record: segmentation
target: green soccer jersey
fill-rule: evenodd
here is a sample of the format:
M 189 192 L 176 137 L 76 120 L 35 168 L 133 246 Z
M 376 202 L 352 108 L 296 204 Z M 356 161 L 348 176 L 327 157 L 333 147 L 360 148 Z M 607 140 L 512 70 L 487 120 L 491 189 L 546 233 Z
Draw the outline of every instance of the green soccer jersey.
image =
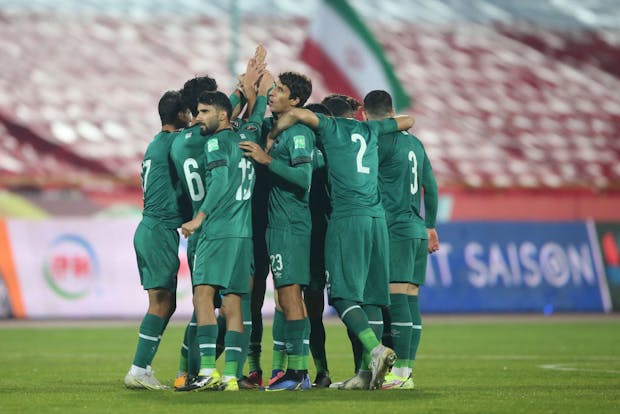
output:
M 315 133 L 303 124 L 297 124 L 283 131 L 275 138 L 269 154 L 273 159 L 269 166 L 270 176 L 270 187 L 268 205 L 268 228 L 289 229 L 292 234 L 303 235 L 309 235 L 311 231 L 311 220 L 309 206 L 309 198 L 310 182 L 312 171 L 312 155 L 315 144 Z M 294 171 L 286 167 L 300 168 L 304 170 Z M 290 173 L 301 179 L 296 181 Z
M 333 118 L 317 114 L 319 120 L 318 133 L 321 148 L 325 156 L 328 167 L 328 178 L 331 194 L 332 218 L 360 215 L 375 217 L 385 217 L 378 188 L 378 156 L 377 141 L 379 136 L 383 134 L 396 131 L 398 126 L 392 118 L 379 121 L 361 122 L 353 119 Z
M 203 202 L 206 193 L 204 184 L 205 168 L 206 165 L 205 160 L 204 148 L 206 141 L 206 137 L 201 135 L 201 130 L 199 125 L 195 125 L 178 132 L 175 138 L 170 151 L 170 156 L 173 162 L 177 174 L 180 178 L 181 185 L 185 193 L 189 197 L 192 207 L 193 215 L 195 216 Z
M 437 210 L 437 186 L 431 165 L 421 141 L 413 135 L 403 131 L 384 135 L 379 138 L 379 186 L 386 215 L 391 240 L 403 240 L 415 238 L 428 239 L 426 227 L 434 228 Z M 424 188 L 424 197 L 426 209 L 426 223 L 420 213 L 421 196 Z
M 199 211 L 206 213 L 206 218 L 202 225 L 202 236 L 210 240 L 232 237 L 252 237 L 251 200 L 255 177 L 253 163 L 245 157 L 238 145 L 242 139 L 239 134 L 230 129 L 225 129 L 209 137 L 204 148 L 206 163 L 206 175 L 205 180 L 207 195 Z
M 179 228 L 182 223 L 182 216 L 179 203 L 180 192 L 177 185 L 176 173 L 169 160 L 169 153 L 175 133 L 165 132 L 159 132 L 147 148 L 142 165 L 141 175 L 144 206 L 143 215 L 157 220 L 170 228 Z

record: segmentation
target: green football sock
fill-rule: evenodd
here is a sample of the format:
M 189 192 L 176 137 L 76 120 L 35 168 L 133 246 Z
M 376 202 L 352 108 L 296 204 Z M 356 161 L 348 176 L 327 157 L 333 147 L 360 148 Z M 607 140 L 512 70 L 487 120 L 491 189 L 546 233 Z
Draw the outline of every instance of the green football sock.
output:
M 384 329 L 383 331 L 383 335 L 381 339 L 382 344 L 388 347 L 393 349 L 394 347 L 391 334 L 391 316 L 388 308 L 382 308 L 383 324 Z
M 284 370 L 286 366 L 286 350 L 284 338 L 285 320 L 284 313 L 276 309 L 274 315 L 272 334 L 273 338 L 273 353 L 272 370 Z
M 197 331 L 197 323 L 195 315 L 192 315 L 191 321 L 188 325 L 188 340 L 187 344 L 188 348 L 188 368 L 187 373 L 193 375 L 197 375 L 200 369 L 200 350 L 198 342 Z
M 391 327 L 393 348 L 397 356 L 395 367 L 409 367 L 409 356 L 412 332 L 412 327 L 411 316 L 407 294 L 390 294 L 390 303 L 389 310 L 391 317 Z
M 351 342 L 353 358 L 354 358 L 354 372 L 357 373 L 361 367 L 364 352 L 364 348 L 359 339 L 351 330 L 347 329 L 347 334 Z
M 241 350 L 239 357 L 237 372 L 237 378 L 241 378 L 243 375 L 243 371 L 246 360 L 248 355 L 249 349 L 249 344 L 252 331 L 251 308 L 250 295 L 246 294 L 241 297 L 241 310 L 242 314 L 243 326 L 244 330 L 242 335 Z
M 370 360 L 370 354 L 372 350 L 380 343 L 375 334 L 371 328 L 367 328 L 367 329 L 361 332 L 358 336 L 363 347 L 362 363 L 359 369 L 367 370 L 369 366 Z
M 185 329 L 184 338 L 182 343 L 180 352 L 179 369 L 180 372 L 188 372 L 188 347 L 189 337 L 188 339 L 190 325 L 189 322 Z
M 421 339 L 422 327 L 422 322 L 418 299 L 418 295 L 409 295 L 408 298 L 409 306 L 411 314 L 413 327 L 412 332 L 411 339 L 411 343 L 409 353 L 410 367 L 413 369 L 414 364 L 416 357 L 419 344 Z
M 207 325 L 197 326 L 197 335 L 201 357 L 200 360 L 200 369 L 214 369 L 216 366 L 216 360 L 215 356 L 216 352 L 216 345 L 218 329 L 218 325 L 214 324 L 212 325 Z
M 225 338 L 225 365 L 223 375 L 236 378 L 240 357 L 242 351 L 243 333 L 235 331 L 227 331 Z
M 369 326 L 372 330 L 379 343 L 383 335 L 383 318 L 382 311 L 380 306 L 370 305 L 363 305 L 362 308 L 367 317 Z M 365 346 L 366 350 L 370 351 L 373 348 L 369 349 Z
M 341 319 L 347 328 L 353 332 L 353 334 L 359 337 L 359 334 L 366 329 L 369 329 L 368 319 L 365 312 L 364 312 L 359 304 L 351 301 L 339 299 L 334 304 Z
M 305 319 L 285 321 L 285 331 L 284 329 L 285 341 L 284 339 L 288 360 L 288 368 L 295 370 L 303 370 L 308 368 L 307 365 L 304 366 L 304 338 L 306 323 Z M 306 363 L 307 363 L 307 358 L 305 358 Z
M 137 347 L 133 362 L 133 365 L 138 367 L 145 368 L 150 365 L 155 355 L 160 338 L 161 329 L 165 320 L 155 315 L 147 313 L 141 323 L 139 330 L 139 335 Z
M 359 339 L 364 349 L 363 357 L 361 363 L 360 369 L 368 369 L 370 351 L 380 343 L 379 340 L 371 328 L 369 327 L 368 320 L 366 313 L 359 305 L 354 302 L 340 299 L 335 302 L 334 304 L 339 314 L 341 319 L 348 329 L 352 331 Z

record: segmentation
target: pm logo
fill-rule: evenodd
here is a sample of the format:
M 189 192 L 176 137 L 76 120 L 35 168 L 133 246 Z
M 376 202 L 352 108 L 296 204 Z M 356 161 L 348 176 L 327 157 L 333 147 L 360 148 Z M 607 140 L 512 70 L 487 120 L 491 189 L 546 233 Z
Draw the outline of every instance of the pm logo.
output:
M 90 293 L 99 274 L 99 265 L 97 257 L 92 247 L 86 240 L 79 236 L 71 234 L 66 234 L 57 238 L 52 242 L 44 259 L 43 266 L 43 273 L 46 283 L 56 294 L 65 299 L 72 300 L 80 299 Z

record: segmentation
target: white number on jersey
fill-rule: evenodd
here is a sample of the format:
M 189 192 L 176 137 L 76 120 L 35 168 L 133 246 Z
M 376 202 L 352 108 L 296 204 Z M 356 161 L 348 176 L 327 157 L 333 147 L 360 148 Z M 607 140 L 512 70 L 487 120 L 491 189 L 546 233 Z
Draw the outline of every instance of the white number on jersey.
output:
M 142 186 L 143 194 L 147 193 L 146 192 L 147 181 L 151 166 L 151 160 L 149 159 L 145 159 L 142 163 L 142 173 L 143 171 L 142 178 Z
M 417 163 L 417 159 L 414 152 L 410 151 L 408 154 L 408 158 L 412 163 L 412 174 L 414 175 L 412 184 L 410 184 L 410 191 L 412 195 L 416 194 L 418 190 L 418 182 Z
M 251 187 L 250 185 L 254 178 L 254 170 L 252 162 L 244 158 L 245 159 L 241 159 L 238 165 L 242 172 L 241 182 L 236 192 L 236 200 L 240 201 L 250 199 L 251 195 Z
M 198 168 L 198 164 L 196 160 L 192 158 L 189 158 L 184 161 L 183 165 L 183 169 L 190 196 L 193 201 L 199 201 L 203 200 L 205 193 L 204 186 L 200 174 L 196 171 Z
M 362 164 L 365 153 L 367 148 L 367 144 L 362 135 L 358 134 L 352 134 L 350 139 L 354 142 L 359 141 L 360 145 L 357 155 L 356 159 L 357 167 L 357 172 L 365 174 L 370 174 L 370 168 Z

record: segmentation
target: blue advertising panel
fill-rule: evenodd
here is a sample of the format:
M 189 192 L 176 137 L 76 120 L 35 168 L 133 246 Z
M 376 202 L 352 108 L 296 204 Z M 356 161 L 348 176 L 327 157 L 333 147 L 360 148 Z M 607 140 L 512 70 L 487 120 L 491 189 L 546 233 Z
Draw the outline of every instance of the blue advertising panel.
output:
M 538 312 L 551 313 L 555 311 L 604 311 L 601 295 L 601 281 L 604 277 L 600 265 L 598 245 L 593 227 L 589 229 L 585 222 L 542 223 L 538 222 L 464 222 L 460 223 L 448 223 L 438 226 L 441 247 L 440 251 L 429 256 L 426 285 L 420 289 L 420 302 L 423 312 Z

